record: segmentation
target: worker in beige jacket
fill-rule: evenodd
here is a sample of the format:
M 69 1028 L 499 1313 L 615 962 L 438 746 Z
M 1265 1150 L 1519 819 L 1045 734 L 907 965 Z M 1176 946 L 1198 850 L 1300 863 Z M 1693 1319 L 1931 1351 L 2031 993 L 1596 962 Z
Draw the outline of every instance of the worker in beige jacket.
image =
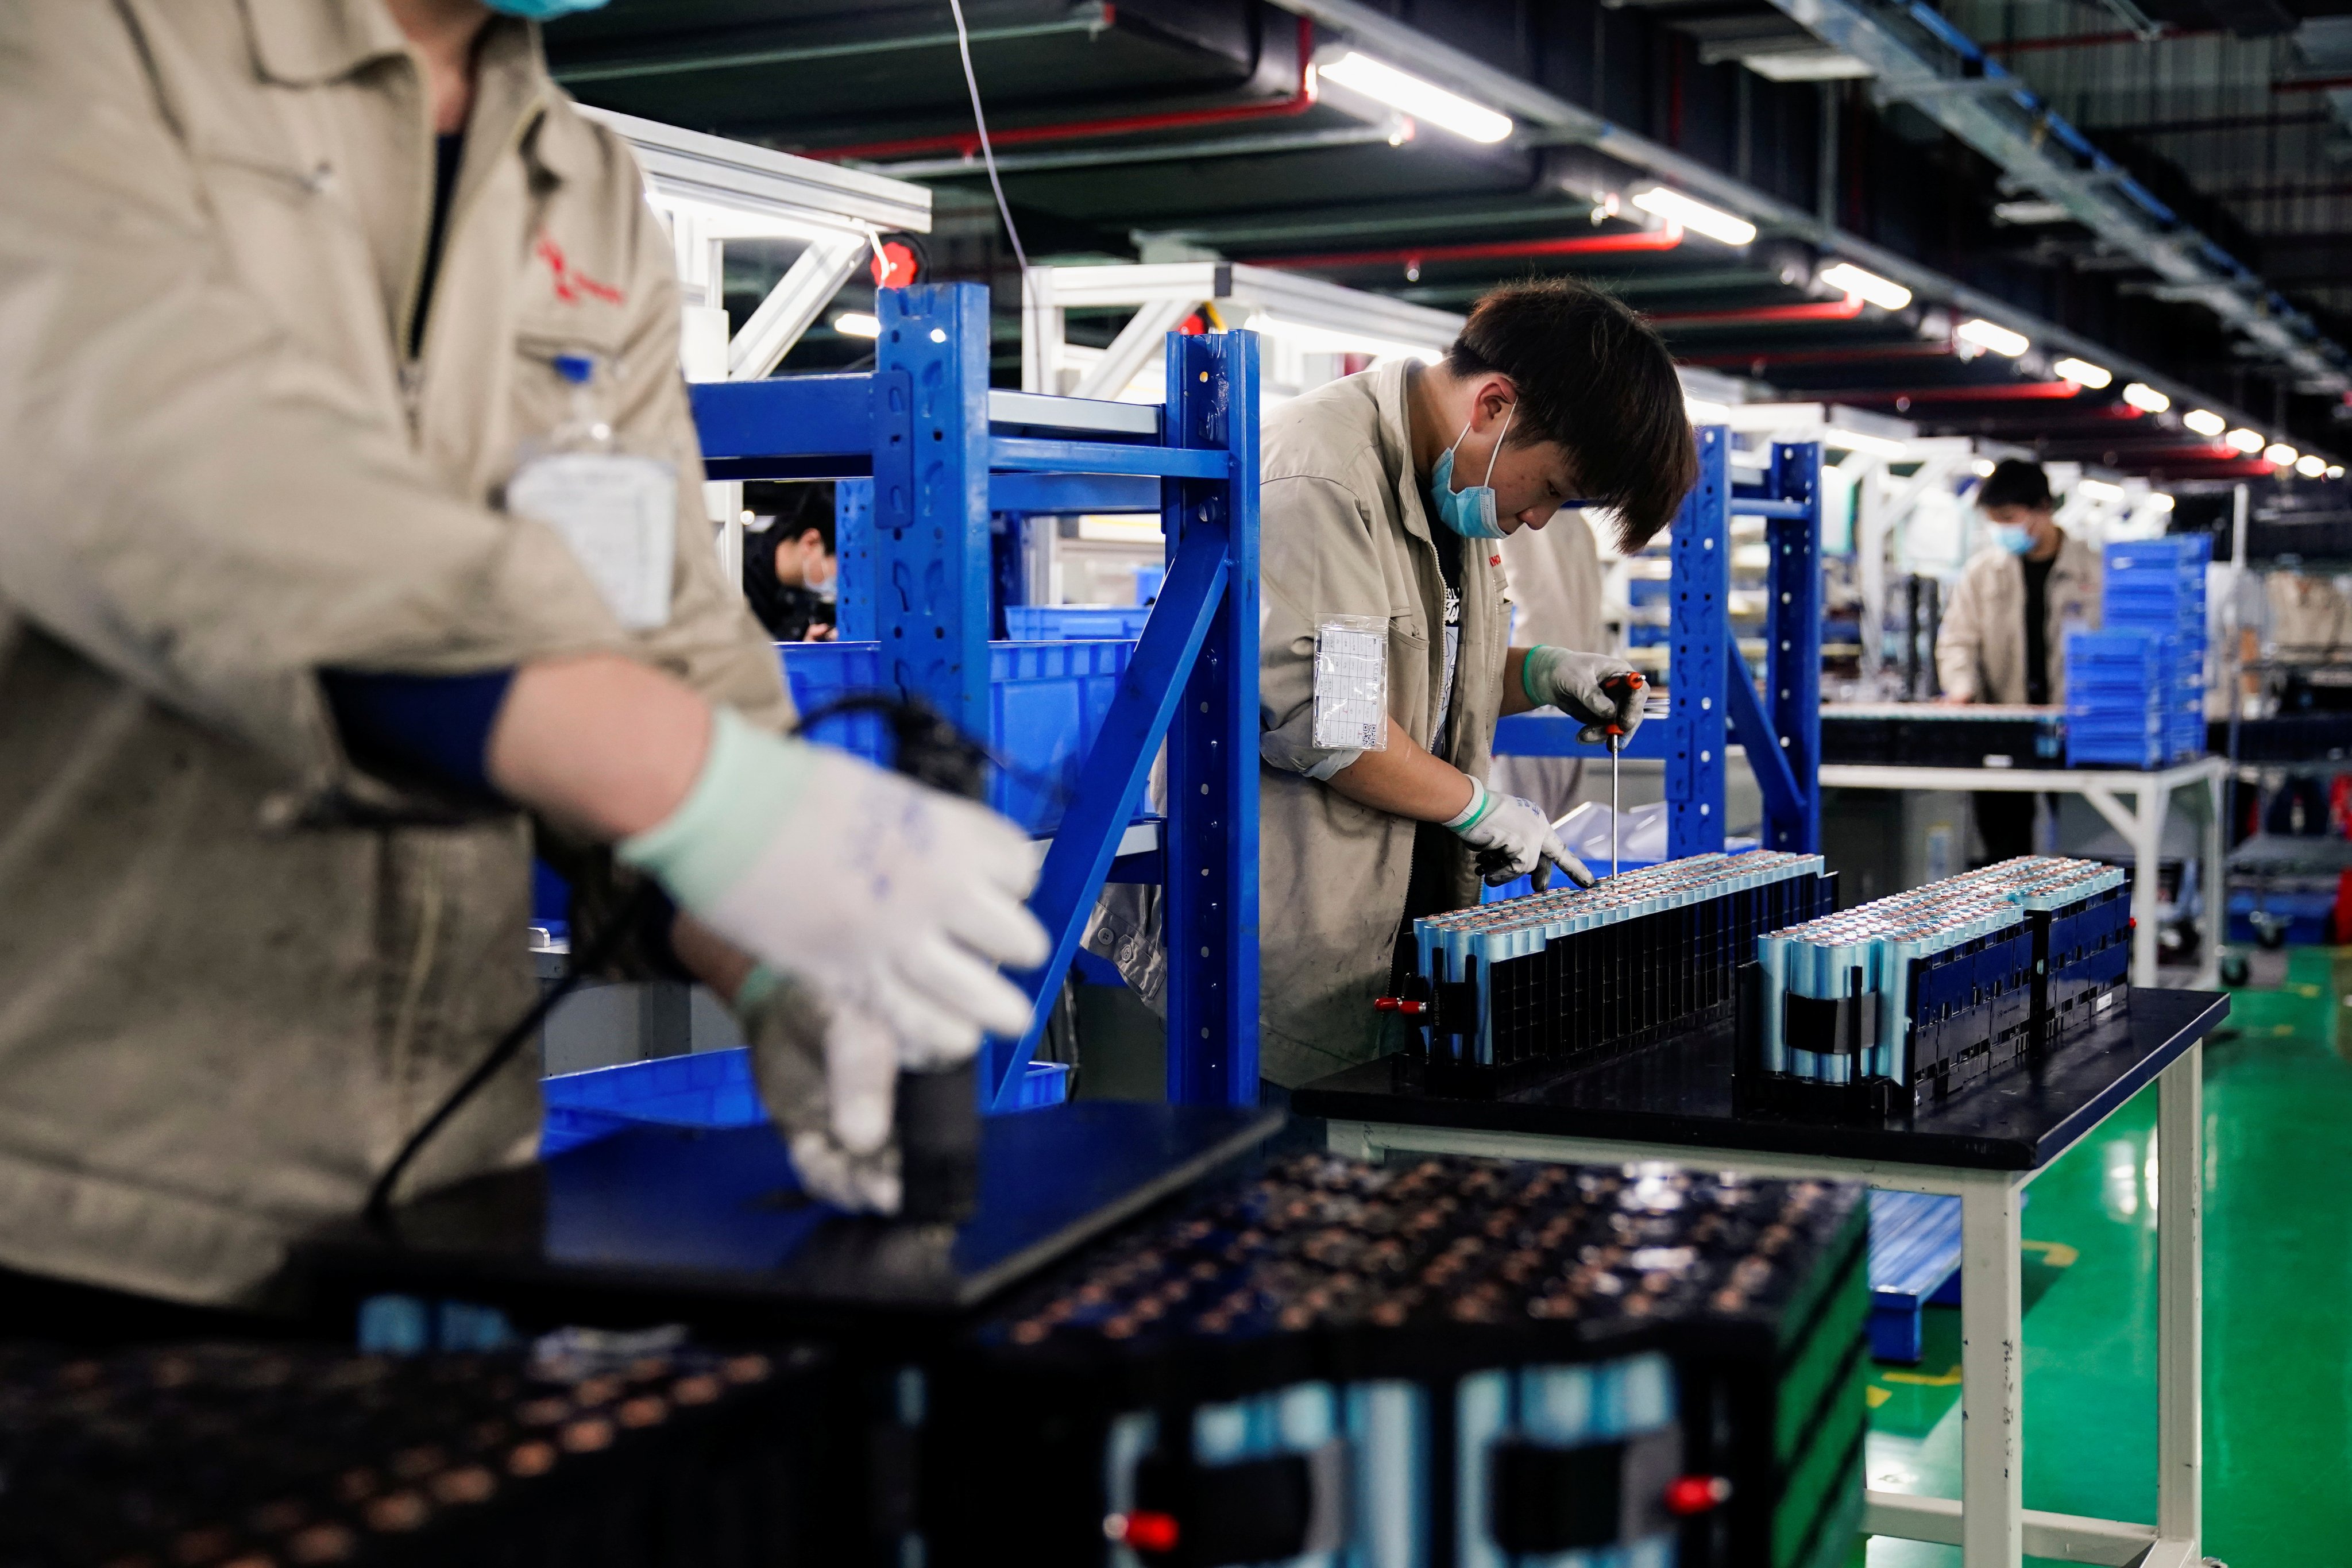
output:
M 2099 628 L 2102 568 L 2096 549 L 2067 534 L 2053 520 L 2054 501 L 2041 467 L 2021 459 L 2007 459 L 1982 481 L 1974 501 L 1991 535 L 1991 542 L 1967 563 L 1937 631 L 1936 658 L 1941 700 L 1949 703 L 2063 704 L 2065 637 L 2069 631 Z M 1977 792 L 1973 812 L 1989 862 L 2032 852 L 2034 796 L 2030 793 Z
M 1583 501 L 1617 510 L 1625 548 L 1636 548 L 1669 521 L 1696 478 L 1696 451 L 1670 359 L 1652 330 L 1611 296 L 1569 280 L 1506 285 L 1481 300 L 1444 360 L 1427 365 L 1400 360 L 1307 393 L 1268 416 L 1263 442 L 1261 692 L 1262 1072 L 1286 1088 L 1394 1047 L 1372 1003 L 1393 984 L 1414 917 L 1474 904 L 1481 880 L 1508 881 L 1549 858 L 1579 884 L 1591 881 L 1533 805 L 1486 786 L 1495 724 L 1499 716 L 1550 705 L 1582 722 L 1589 742 L 1612 723 L 1629 733 L 1639 724 L 1643 700 L 1622 659 L 1549 646 L 1512 647 L 1500 539 Z
M 1017 1033 L 1028 1007 L 993 964 L 1041 961 L 1045 938 L 1020 902 L 1034 874 L 1022 836 L 985 812 L 776 733 L 792 717 L 773 652 L 718 574 L 677 351 L 678 315 L 669 248 L 625 145 L 577 113 L 547 77 L 534 26 L 471 0 L 19 0 L 0 8 L 0 1331 L 98 1322 L 138 1296 L 260 1306 L 291 1238 L 352 1213 L 409 1147 L 396 1197 L 531 1157 L 539 1124 L 535 1063 L 525 1050 L 421 1146 L 414 1141 L 534 999 L 524 940 L 534 836 L 593 890 L 644 876 L 675 902 L 629 898 L 650 950 L 737 996 L 804 1180 L 843 1204 L 893 1205 L 888 1087 L 898 1067 L 968 1055 L 984 1028 Z

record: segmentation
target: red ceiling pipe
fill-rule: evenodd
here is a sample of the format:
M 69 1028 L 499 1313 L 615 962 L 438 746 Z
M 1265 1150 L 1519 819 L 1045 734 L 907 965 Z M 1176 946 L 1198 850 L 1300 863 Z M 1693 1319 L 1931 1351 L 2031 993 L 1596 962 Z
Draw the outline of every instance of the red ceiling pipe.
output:
M 1270 258 L 1248 258 L 1250 264 L 1274 268 L 1321 268 L 1378 265 L 1416 267 L 1435 262 L 1536 257 L 1665 251 L 1678 247 L 1684 236 L 1680 226 L 1671 224 L 1660 230 L 1643 230 L 1553 239 L 1394 247 L 1376 250 L 1318 253 Z
M 2010 384 L 1882 389 L 1855 389 L 1830 392 L 1806 392 L 1803 395 L 1806 401 L 1846 403 L 1880 402 L 1995 402 L 2074 398 L 2084 389 L 2077 383 L 2060 380 Z
M 1293 93 L 1282 100 L 992 130 L 990 145 L 999 147 L 1118 135 L 1299 115 L 1316 102 L 1315 79 L 1312 68 L 1313 24 L 1303 16 L 1297 21 L 1298 82 Z M 976 131 L 807 150 L 803 155 L 819 160 L 874 160 L 954 153 L 973 157 L 981 149 Z
M 1858 296 L 1849 295 L 1838 300 L 1738 310 L 1649 315 L 1647 320 L 1659 326 L 1695 325 L 1732 325 L 1851 320 L 1860 315 L 1865 302 Z
M 1765 366 L 1950 356 L 1956 350 L 1948 339 L 1930 342 L 1858 344 L 1849 347 L 1799 351 L 1735 352 L 1680 355 L 1677 363 L 1704 366 L 1753 366 L 1749 374 L 1761 377 Z

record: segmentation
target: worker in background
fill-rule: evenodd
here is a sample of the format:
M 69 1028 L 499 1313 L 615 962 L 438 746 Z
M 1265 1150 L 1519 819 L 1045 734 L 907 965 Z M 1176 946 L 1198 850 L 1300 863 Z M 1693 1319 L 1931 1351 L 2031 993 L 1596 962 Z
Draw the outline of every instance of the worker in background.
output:
M 1652 329 L 1612 296 L 1570 280 L 1550 279 L 1503 286 L 1480 300 L 1445 358 L 1430 365 L 1402 358 L 1307 393 L 1267 416 L 1263 435 L 1261 692 L 1262 1072 L 1286 1089 L 1395 1047 L 1391 1019 L 1372 1007 L 1410 960 L 1413 919 L 1475 903 L 1481 881 L 1507 882 L 1548 858 L 1579 886 L 1592 877 L 1559 843 L 1540 809 L 1488 785 L 1498 717 L 1549 705 L 1580 721 L 1588 742 L 1639 725 L 1643 700 L 1622 660 L 1552 645 L 1512 646 L 1501 542 L 1520 529 L 1542 529 L 1566 506 L 1614 508 L 1625 549 L 1636 548 L 1669 521 L 1696 477 L 1696 449 L 1670 357 Z
M 2269 572 L 2264 580 L 2269 640 L 2277 656 L 2284 660 L 2325 663 L 2339 661 L 2352 652 L 2352 601 L 2347 598 L 2339 579 L 2309 573 Z
M 12 157 L 0 210 L 0 1332 L 151 1317 L 137 1300 L 260 1307 L 292 1239 L 353 1213 L 399 1151 L 535 999 L 524 941 L 534 842 L 604 904 L 643 911 L 641 952 L 733 995 L 805 1184 L 843 1204 L 891 1207 L 890 1088 L 898 1067 L 968 1056 L 985 1029 L 1017 1035 L 1030 1008 L 995 965 L 1042 962 L 1046 939 L 1021 902 L 1034 876 L 1024 837 L 992 814 L 779 733 L 793 718 L 772 647 L 719 574 L 684 384 L 672 255 L 625 144 L 577 112 L 548 76 L 532 16 L 564 7 L 540 0 L 175 0 L 170 5 L 21 0 L 0 8 L 0 124 Z M 530 1160 L 539 1137 L 537 1062 L 527 1049 L 424 1146 L 397 1197 Z
M 1974 502 L 1990 534 L 1990 542 L 1966 563 L 1941 619 L 1935 649 L 1942 702 L 2050 705 L 2064 702 L 2064 638 L 2070 631 L 2099 627 L 2102 570 L 2098 552 L 2055 524 L 2053 499 L 2042 468 L 2022 459 L 2006 459 L 1982 481 Z M 2033 853 L 2033 794 L 1986 791 L 1974 795 L 1974 813 L 1988 862 Z
M 746 525 L 743 577 L 744 594 L 756 617 L 776 641 L 826 641 L 835 639 L 837 626 L 836 587 L 838 575 L 833 486 L 820 483 L 765 484 L 746 485 L 745 504 L 753 516 Z
M 1609 633 L 1602 616 L 1602 571 L 1595 533 L 1586 515 L 1580 510 L 1562 513 L 1548 527 L 1514 530 L 1499 545 L 1515 616 L 1513 640 L 1597 654 L 1609 652 Z M 1529 800 L 1553 821 L 1573 809 L 1585 766 L 1582 759 L 1565 757 L 1503 756 L 1496 759 L 1489 783 L 1505 793 Z

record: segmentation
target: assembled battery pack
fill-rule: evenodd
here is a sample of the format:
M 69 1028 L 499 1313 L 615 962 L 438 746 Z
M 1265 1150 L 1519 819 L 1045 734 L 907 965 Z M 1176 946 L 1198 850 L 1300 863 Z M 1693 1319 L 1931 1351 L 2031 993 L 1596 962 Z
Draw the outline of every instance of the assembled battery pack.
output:
M 1853 1185 L 1692 1174 L 1669 1166 L 1579 1167 L 1434 1158 L 1386 1166 L 1314 1154 L 1293 1159 L 1105 1242 L 988 1317 L 930 1384 L 924 1534 L 931 1564 L 980 1563 L 1013 1539 L 1036 1561 L 1125 1568 L 1295 1563 L 1324 1568 L 1520 1568 L 1575 1563 L 1643 1568 L 1831 1568 L 1846 1561 L 1861 1511 L 1867 1310 L 1865 1210 Z
M 1757 963 L 1741 976 L 1736 1075 L 1742 1107 L 1880 1118 L 1912 1114 L 1998 1072 L 2032 1050 L 2055 1044 L 2126 1005 L 2130 923 L 2122 871 L 2097 862 L 2025 856 L 1765 935 L 1756 944 Z
M 1873 703 L 1824 705 L 1820 710 L 1822 763 L 1955 768 L 2062 768 L 2065 763 L 2066 718 L 2063 707 L 1989 704 Z
M 1398 995 L 1376 1003 L 1418 1025 L 1429 1093 L 1465 1098 L 1495 1097 L 1624 1056 L 1727 1017 L 1732 1007 L 1737 973 L 1762 933 L 1811 918 L 1834 904 L 1833 884 L 1820 856 L 1759 851 L 1733 856 L 1711 852 L 1608 878 L 1593 888 L 1534 894 L 1415 921 L 1413 971 Z
M 827 1479 L 830 1368 L 810 1351 L 722 1353 L 687 1348 L 633 1349 L 615 1358 L 553 1365 L 519 1352 L 396 1359 L 326 1347 L 248 1343 L 175 1346 L 85 1354 L 20 1343 L 0 1352 L 0 1562 L 29 1567 L 376 1564 L 446 1568 L 576 1568 L 583 1563 L 669 1568 L 735 1568 L 837 1558 L 835 1486 Z

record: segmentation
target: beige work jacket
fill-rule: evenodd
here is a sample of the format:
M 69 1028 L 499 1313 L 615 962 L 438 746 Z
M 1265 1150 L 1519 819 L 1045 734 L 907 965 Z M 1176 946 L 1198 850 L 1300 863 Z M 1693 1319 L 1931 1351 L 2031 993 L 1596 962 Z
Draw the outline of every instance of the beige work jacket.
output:
M 1416 824 L 1354 803 L 1313 776 L 1351 759 L 1312 744 L 1315 628 L 1328 616 L 1374 616 L 1388 623 L 1389 711 L 1401 729 L 1425 748 L 1436 742 L 1443 682 L 1444 584 L 1412 458 L 1404 361 L 1316 388 L 1268 415 L 1263 431 L 1261 510 L 1261 853 L 1262 1072 L 1288 1087 L 1394 1047 L 1371 1004 L 1387 987 L 1393 943 L 1405 909 Z M 1460 638 L 1444 760 L 1482 780 L 1487 774 L 1510 636 L 1506 579 L 1493 541 L 1464 541 Z M 1475 902 L 1479 884 L 1465 849 L 1448 838 L 1446 868 L 1458 907 Z
M 1940 621 L 1936 646 L 1937 674 L 1943 692 L 1987 703 L 2021 704 L 2028 700 L 2024 630 L 2025 581 L 2020 559 L 1997 546 L 1980 551 L 1967 563 Z M 2097 630 L 2101 623 L 2101 557 L 2096 548 L 2061 531 L 2062 542 L 2045 586 L 2045 643 L 2051 703 L 2064 703 L 2065 634 L 2072 630 Z
M 530 826 L 517 814 L 439 811 L 352 770 L 322 702 L 319 669 L 473 672 L 575 649 L 627 649 L 772 726 L 790 713 L 772 652 L 717 572 L 677 352 L 677 306 L 669 249 L 625 144 L 581 117 L 548 79 L 531 27 L 493 22 L 420 355 L 407 354 L 432 204 L 434 142 L 421 69 L 378 0 L 13 0 L 0 18 L 0 1264 L 187 1300 L 256 1301 L 295 1234 L 353 1209 L 398 1146 L 534 998 L 525 948 Z M 677 464 L 677 568 L 669 624 L 642 637 L 624 633 L 554 531 L 497 509 L 520 440 L 548 432 L 568 411 L 552 355 L 583 349 L 603 358 L 620 441 Z M 421 1187 L 530 1157 L 537 1127 L 536 1063 L 529 1051 L 442 1133 L 411 1173 Z

